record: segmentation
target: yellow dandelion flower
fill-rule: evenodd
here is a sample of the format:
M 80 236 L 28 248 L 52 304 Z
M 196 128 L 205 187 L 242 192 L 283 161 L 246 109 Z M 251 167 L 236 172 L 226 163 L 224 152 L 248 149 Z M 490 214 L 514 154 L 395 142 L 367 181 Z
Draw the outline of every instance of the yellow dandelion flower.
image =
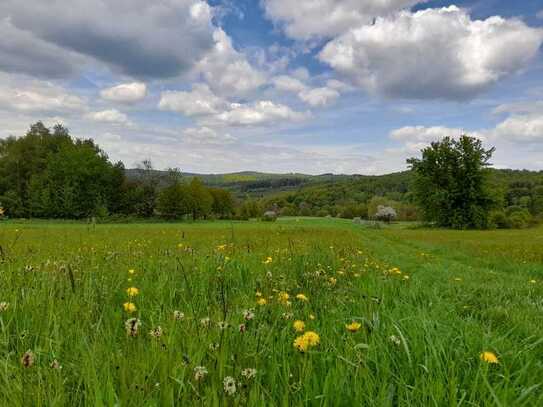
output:
M 184 244 L 182 243 L 180 243 L 176 246 L 180 249 L 182 249 L 184 246 Z
M 262 293 L 259 291 L 258 290 L 255 294 L 256 297 L 262 297 Z
M 124 310 L 129 313 L 131 313 L 135 312 L 137 308 L 136 307 L 134 303 L 130 302 L 125 302 L 123 305 Z
M 261 306 L 262 306 L 267 304 L 267 300 L 264 298 L 260 298 L 257 300 L 257 304 Z
M 499 364 L 499 361 L 496 355 L 492 352 L 488 351 L 485 351 L 480 354 L 480 358 L 481 360 L 490 364 Z
M 300 320 L 297 320 L 293 322 L 293 327 L 296 332 L 303 332 L 305 329 L 305 324 L 304 322 Z
M 335 285 L 337 283 L 337 279 L 333 277 L 331 277 L 329 278 L 329 282 L 331 285 Z
M 301 301 L 307 302 L 308 301 L 308 297 L 305 294 L 301 293 L 296 295 L 296 299 L 297 299 Z
M 307 351 L 308 347 L 309 349 L 309 344 L 306 338 L 305 339 L 305 335 L 303 335 L 298 337 L 294 340 L 293 345 L 298 351 L 303 352 Z
M 362 324 L 358 322 L 353 321 L 352 323 L 344 325 L 349 332 L 356 332 L 361 328 Z
M 533 279 L 529 281 L 531 284 L 535 284 L 537 281 L 534 279 Z
M 128 296 L 133 297 L 138 295 L 139 293 L 139 289 L 135 287 L 131 287 L 126 290 Z
M 227 246 L 226 244 L 221 244 L 223 245 L 218 245 L 216 248 L 216 250 L 221 251 L 225 250 Z
M 128 272 L 130 274 L 134 274 L 135 272 L 135 270 L 133 269 L 129 269 Z
M 315 320 L 316 319 L 315 315 L 311 314 L 309 316 L 310 321 L 311 320 Z
M 278 295 L 278 297 L 279 301 L 283 303 L 287 303 L 290 297 L 288 293 L 284 292 L 280 292 Z
M 316 346 L 320 343 L 320 339 L 319 335 L 315 332 L 311 331 L 309 331 L 304 334 L 304 335 L 310 347 L 311 346 Z

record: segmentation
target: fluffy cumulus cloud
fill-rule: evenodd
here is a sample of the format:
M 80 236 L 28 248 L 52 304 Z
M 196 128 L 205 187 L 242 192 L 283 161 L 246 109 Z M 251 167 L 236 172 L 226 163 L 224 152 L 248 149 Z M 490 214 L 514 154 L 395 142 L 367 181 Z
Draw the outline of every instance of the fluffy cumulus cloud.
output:
M 193 116 L 200 116 L 217 114 L 222 110 L 226 108 L 226 101 L 215 95 L 211 90 L 207 84 L 194 84 L 191 91 L 166 91 L 162 93 L 158 107 L 162 110 L 178 112 L 190 117 Z
M 312 88 L 307 85 L 299 79 L 294 76 L 284 75 L 276 76 L 271 81 L 276 89 L 284 92 L 297 93 L 298 98 L 312 107 L 323 107 L 335 102 L 340 95 L 339 91 L 345 88 L 341 86 L 342 82 L 335 80 L 330 80 L 327 82 L 327 86 Z
M 246 103 L 233 103 L 214 94 L 207 84 L 195 84 L 191 91 L 167 91 L 162 93 L 159 105 L 159 109 L 177 112 L 189 117 L 196 117 L 199 122 L 212 126 L 255 126 L 277 124 L 287 121 L 300 121 L 308 118 L 309 112 L 298 112 L 285 105 L 266 100 Z
M 128 124 L 129 122 L 128 117 L 123 113 L 115 109 L 109 109 L 111 110 L 106 110 L 94 112 L 87 113 L 86 118 L 93 121 L 98 122 L 114 124 Z
M 421 3 L 427 0 L 334 0 L 300 0 L 296 1 L 286 0 L 263 0 L 264 9 L 269 18 L 283 27 L 286 34 L 295 39 L 307 40 L 317 37 L 333 37 L 354 28 L 371 23 L 374 18 L 387 15 L 404 8 L 409 8 L 417 3 Z
M 0 74 L 0 107 L 4 110 L 21 111 L 31 113 L 53 113 L 64 114 L 70 112 L 77 112 L 86 110 L 86 103 L 84 99 L 76 95 L 71 93 L 62 87 L 45 81 L 36 80 L 26 81 L 16 77 L 4 74 Z
M 266 79 L 265 75 L 251 65 L 244 54 L 235 49 L 229 36 L 221 29 L 216 29 L 213 35 L 215 42 L 214 47 L 198 63 L 196 67 L 196 73 L 202 76 L 214 92 L 223 95 L 235 95 L 233 96 L 245 95 L 254 90 L 265 83 Z
M 295 111 L 288 106 L 270 101 L 266 100 L 248 104 L 230 103 L 228 110 L 217 115 L 213 118 L 216 122 L 231 126 L 253 126 L 260 125 L 279 124 L 286 121 L 296 122 L 308 119 L 311 115 L 307 112 L 301 112 Z
M 0 67 L 8 65 L 12 68 L 25 60 L 41 67 L 43 75 L 49 72 L 52 76 L 70 71 L 70 64 L 61 60 L 60 67 L 48 67 L 52 55 L 63 55 L 63 53 L 49 53 L 54 47 L 80 54 L 102 62 L 122 73 L 137 77 L 158 78 L 173 77 L 187 71 L 214 46 L 211 8 L 204 0 L 162 0 L 150 2 L 146 0 L 103 0 L 99 1 L 77 0 L 53 0 L 49 1 L 35 0 L 3 0 L 0 4 L 0 16 L 6 17 L 1 26 L 0 32 L 9 38 L 15 37 L 20 44 L 36 43 L 36 47 L 19 47 L 6 51 L 15 44 L 5 45 L 5 36 L 0 47 L 0 55 L 9 55 L 9 61 L 0 61 Z
M 529 27 L 520 20 L 491 17 L 485 20 L 472 20 L 466 10 L 451 6 L 446 8 L 422 10 L 414 13 L 405 10 L 390 17 L 378 18 L 374 24 L 353 29 L 329 42 L 320 53 L 319 58 L 357 85 L 371 92 L 393 97 L 423 99 L 427 98 L 462 99 L 470 98 L 489 87 L 503 77 L 524 68 L 529 60 L 534 57 L 543 41 L 543 30 Z
M 328 105 L 334 102 L 341 94 L 336 90 L 328 87 L 321 87 L 303 91 L 299 93 L 300 99 L 314 107 L 320 107 Z
M 140 101 L 144 99 L 147 93 L 147 88 L 145 83 L 137 82 L 129 83 L 122 84 L 104 89 L 100 93 L 101 97 L 106 100 L 121 103 L 134 103 Z

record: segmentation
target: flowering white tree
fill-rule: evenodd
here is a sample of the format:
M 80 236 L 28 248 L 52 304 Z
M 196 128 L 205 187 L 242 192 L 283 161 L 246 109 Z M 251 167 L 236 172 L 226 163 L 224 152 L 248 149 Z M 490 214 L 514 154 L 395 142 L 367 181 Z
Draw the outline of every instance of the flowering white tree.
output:
M 378 220 L 383 221 L 387 223 L 389 223 L 398 216 L 394 208 L 387 206 L 379 205 L 375 214 L 375 218 Z

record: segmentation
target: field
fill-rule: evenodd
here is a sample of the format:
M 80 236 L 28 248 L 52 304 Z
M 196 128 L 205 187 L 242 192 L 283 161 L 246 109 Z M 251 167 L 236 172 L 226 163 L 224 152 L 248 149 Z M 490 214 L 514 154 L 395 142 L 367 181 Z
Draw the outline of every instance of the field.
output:
M 0 223 L 0 405 L 49 406 L 270 405 L 361 406 L 543 406 L 543 229 L 474 232 L 417 229 L 402 225 L 372 230 L 340 220 L 288 219 L 277 222 L 105 225 L 65 223 Z

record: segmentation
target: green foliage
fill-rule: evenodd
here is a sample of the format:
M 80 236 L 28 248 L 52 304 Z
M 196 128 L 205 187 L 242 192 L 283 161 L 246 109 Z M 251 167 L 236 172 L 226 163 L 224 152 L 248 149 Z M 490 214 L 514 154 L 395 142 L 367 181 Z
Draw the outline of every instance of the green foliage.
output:
M 11 138 L 0 141 L 0 177 L 2 181 L 0 185 L 0 200 L 12 216 L 19 217 L 80 218 L 106 212 L 115 208 L 117 197 L 116 193 L 119 189 L 123 178 L 121 165 L 116 166 L 110 163 L 105 153 L 91 140 L 73 140 L 66 129 L 60 125 L 55 126 L 52 133 L 41 123 L 33 124 L 25 136 L 17 139 Z
M 414 196 L 423 213 L 425 220 L 433 222 L 440 226 L 462 229 L 467 228 L 484 228 L 489 226 L 488 218 L 490 210 L 495 206 L 495 199 L 489 189 L 487 168 L 494 149 L 485 150 L 480 140 L 463 135 L 457 140 L 447 137 L 438 142 L 434 142 L 422 151 L 422 159 L 410 158 L 408 162 L 414 174 L 413 185 Z

